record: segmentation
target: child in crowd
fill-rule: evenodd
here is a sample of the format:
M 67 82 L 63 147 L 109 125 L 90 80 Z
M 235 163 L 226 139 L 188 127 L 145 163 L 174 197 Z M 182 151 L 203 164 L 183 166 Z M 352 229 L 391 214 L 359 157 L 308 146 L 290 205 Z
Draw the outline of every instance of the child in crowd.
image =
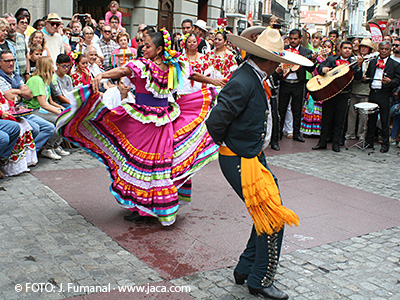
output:
M 32 44 L 29 51 L 30 73 L 31 74 L 35 71 L 36 67 L 36 63 L 41 56 L 42 58 L 43 48 L 40 44 Z
M 57 69 L 53 75 L 51 85 L 50 83 L 51 93 L 52 97 L 54 101 L 64 107 L 69 107 L 70 103 L 69 99 L 64 96 L 68 93 L 73 90 L 73 85 L 71 77 L 68 74 L 71 68 L 71 59 L 68 55 L 64 54 L 59 54 L 57 58 L 56 63 Z
M 110 23 L 110 19 L 113 15 L 114 16 L 118 17 L 119 22 L 118 27 L 119 29 L 121 26 L 122 14 L 119 10 L 118 12 L 119 6 L 119 5 L 117 1 L 111 1 L 109 5 L 110 11 L 108 11 L 105 15 L 105 24 L 109 25 Z
M 88 69 L 88 58 L 83 54 L 79 54 L 77 58 L 75 60 L 75 65 L 76 69 L 74 73 L 71 75 L 73 82 L 74 87 L 90 84 L 91 80 L 90 72 Z

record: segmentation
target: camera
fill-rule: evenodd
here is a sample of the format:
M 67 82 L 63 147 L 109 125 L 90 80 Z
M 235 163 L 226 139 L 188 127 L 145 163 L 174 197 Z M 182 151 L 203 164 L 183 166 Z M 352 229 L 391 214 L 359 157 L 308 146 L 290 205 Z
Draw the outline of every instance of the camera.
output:
M 81 19 L 85 20 L 87 17 L 87 15 L 85 14 L 80 14 L 77 16 L 80 20 Z
M 277 29 L 281 29 L 282 27 L 282 25 L 280 24 L 272 24 L 272 28 Z

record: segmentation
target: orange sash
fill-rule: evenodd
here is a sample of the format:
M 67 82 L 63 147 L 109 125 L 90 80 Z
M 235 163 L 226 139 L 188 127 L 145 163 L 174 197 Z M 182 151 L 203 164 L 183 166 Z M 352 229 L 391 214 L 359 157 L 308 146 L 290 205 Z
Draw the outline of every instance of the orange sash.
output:
M 270 235 L 281 230 L 285 224 L 299 226 L 299 217 L 291 210 L 282 205 L 278 187 L 270 171 L 260 163 L 257 156 L 249 159 L 241 157 L 241 179 L 242 191 L 246 206 L 252 218 L 258 235 L 266 233 Z M 219 153 L 226 156 L 238 156 L 226 146 L 220 146 Z

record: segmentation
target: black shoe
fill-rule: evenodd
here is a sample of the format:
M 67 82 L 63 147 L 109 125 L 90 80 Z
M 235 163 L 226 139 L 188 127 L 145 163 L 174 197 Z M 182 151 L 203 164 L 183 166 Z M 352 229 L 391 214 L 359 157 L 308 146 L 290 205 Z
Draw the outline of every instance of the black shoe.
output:
M 305 141 L 301 135 L 294 135 L 293 138 L 293 140 L 297 141 L 302 142 L 304 143 Z
M 382 146 L 380 150 L 381 153 L 387 153 L 389 151 L 389 147 L 387 146 Z
M 314 147 L 312 147 L 312 150 L 316 150 L 327 149 L 326 143 L 325 145 L 319 144 L 318 144 Z
M 144 224 L 151 223 L 154 219 L 155 221 L 155 218 L 146 216 L 140 216 L 138 212 L 137 211 L 133 211 L 131 215 L 125 216 L 124 215 L 124 220 L 133 222 L 142 223 L 146 223 Z
M 334 152 L 340 152 L 340 145 L 338 144 L 333 144 L 332 149 Z
M 374 148 L 373 144 L 366 143 L 368 144 L 365 145 L 365 149 L 374 149 Z
M 247 281 L 248 275 L 242 274 L 238 272 L 234 271 L 234 275 L 235 283 L 239 285 L 243 285 L 245 281 L 246 279 Z
M 271 143 L 271 149 L 277 151 L 281 150 L 280 149 L 279 144 L 277 143 Z
M 284 300 L 289 298 L 289 296 L 285 293 L 281 291 L 273 285 L 270 286 L 266 288 L 256 289 L 249 286 L 248 286 L 250 294 L 255 295 L 260 294 L 265 297 L 276 300 Z

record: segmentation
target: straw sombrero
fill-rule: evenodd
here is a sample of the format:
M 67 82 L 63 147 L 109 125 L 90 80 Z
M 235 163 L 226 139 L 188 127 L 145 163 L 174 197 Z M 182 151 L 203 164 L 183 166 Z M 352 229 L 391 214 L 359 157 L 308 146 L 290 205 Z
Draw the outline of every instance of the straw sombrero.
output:
M 261 33 L 255 43 L 243 37 L 231 34 L 228 34 L 228 40 L 241 49 L 253 55 L 276 62 L 300 65 L 312 67 L 314 63 L 305 57 L 288 51 L 284 51 L 284 45 L 279 31 L 275 29 L 271 29 L 267 28 Z
M 247 28 L 239 35 L 248 39 L 251 39 L 251 36 L 254 34 L 260 34 L 268 27 L 260 26 L 252 26 Z
M 372 39 L 367 38 L 363 38 L 363 39 L 359 45 L 360 46 L 365 46 L 371 48 L 371 50 L 374 50 L 374 46 L 371 40 Z

